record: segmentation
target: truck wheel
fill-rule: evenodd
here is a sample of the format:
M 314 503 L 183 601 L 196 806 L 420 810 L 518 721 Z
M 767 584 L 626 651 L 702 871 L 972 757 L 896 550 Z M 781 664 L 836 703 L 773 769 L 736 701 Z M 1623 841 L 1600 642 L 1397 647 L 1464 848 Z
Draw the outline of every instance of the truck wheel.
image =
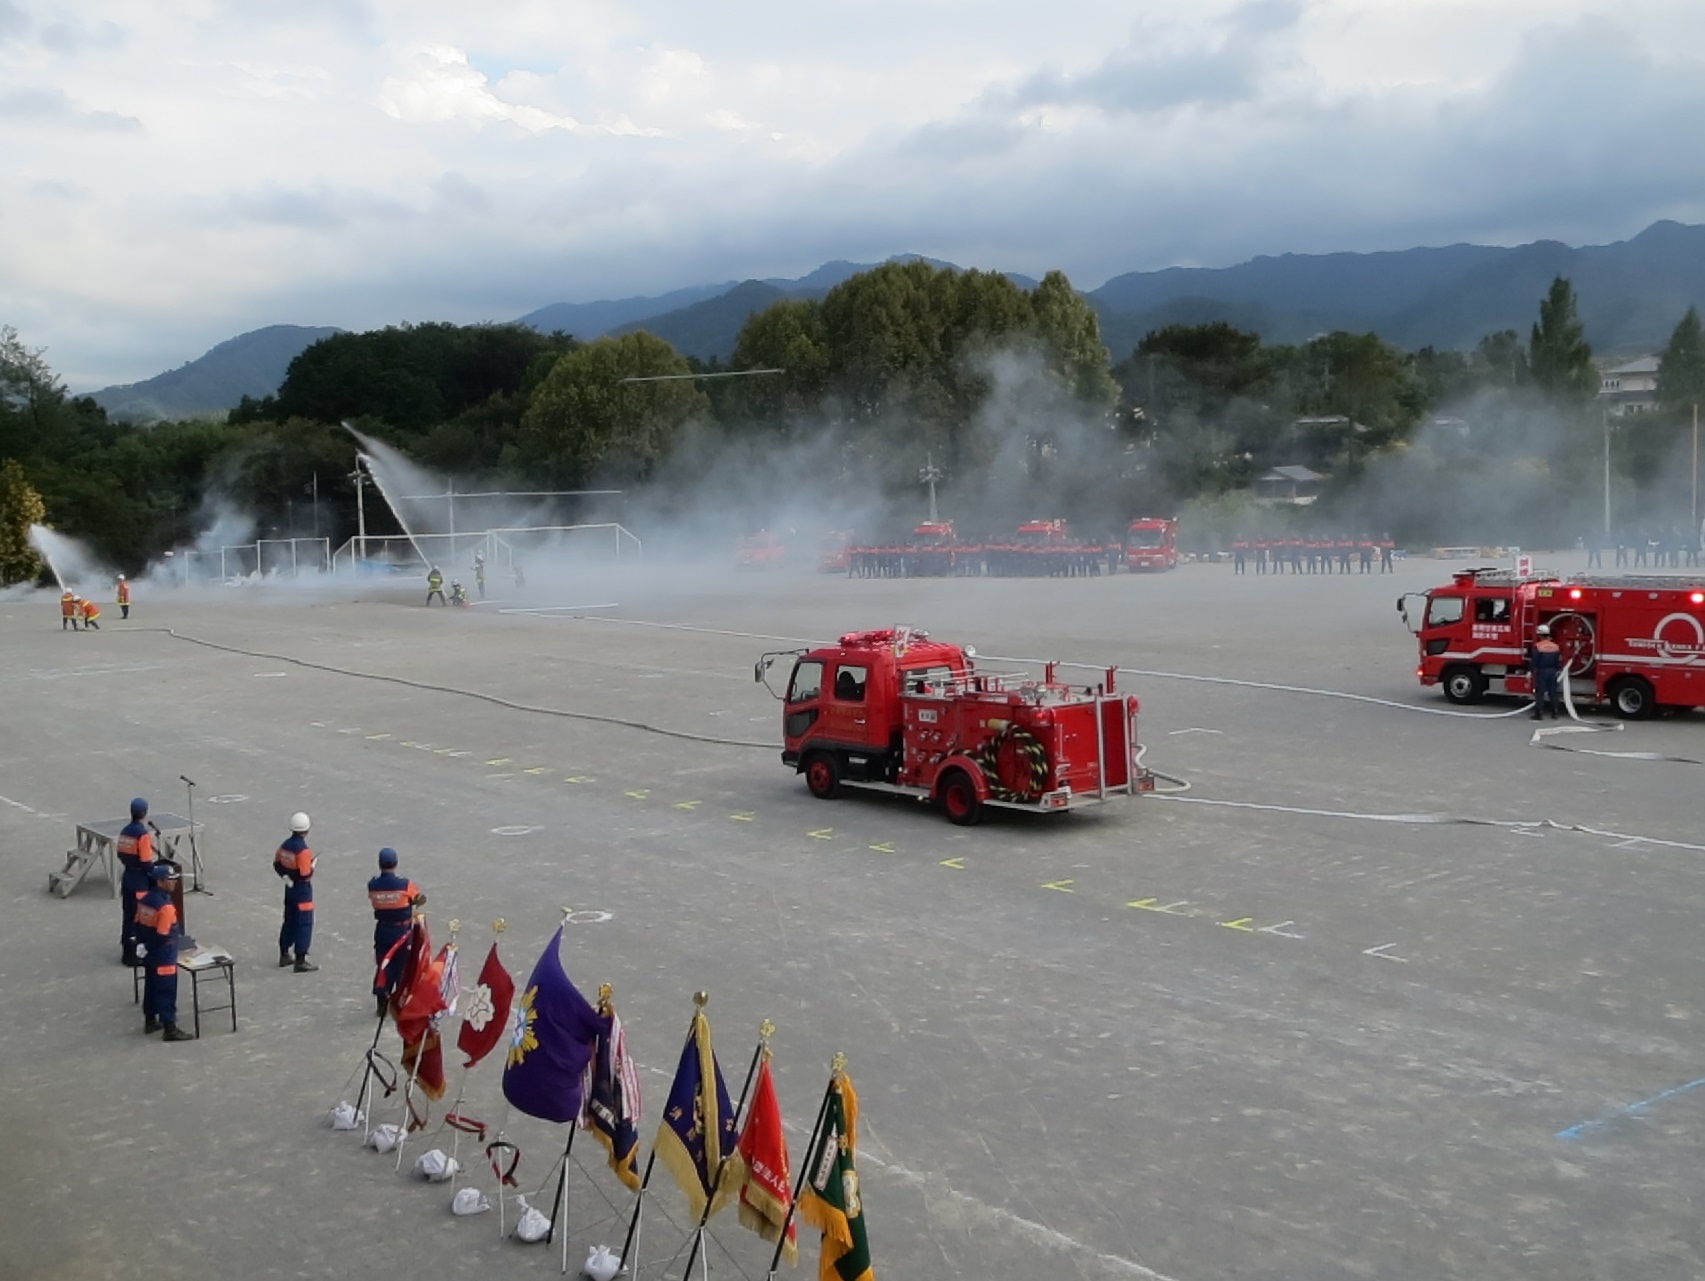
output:
M 1639 676 L 1622 676 L 1612 681 L 1607 688 L 1607 694 L 1617 714 L 1625 719 L 1634 720 L 1650 719 L 1656 709 L 1654 692 L 1649 682 Z
M 1442 680 L 1443 692 L 1448 701 L 1460 705 L 1473 704 L 1481 701 L 1487 689 L 1487 679 L 1476 667 L 1457 665 L 1447 669 Z
M 829 752 L 817 751 L 811 753 L 804 759 L 803 770 L 808 788 L 813 796 L 825 800 L 834 798 L 840 790 L 841 772 L 836 759 Z
M 984 807 L 973 780 L 965 771 L 956 769 L 947 773 L 941 782 L 938 794 L 941 806 L 949 821 L 958 826 L 974 826 L 980 821 Z

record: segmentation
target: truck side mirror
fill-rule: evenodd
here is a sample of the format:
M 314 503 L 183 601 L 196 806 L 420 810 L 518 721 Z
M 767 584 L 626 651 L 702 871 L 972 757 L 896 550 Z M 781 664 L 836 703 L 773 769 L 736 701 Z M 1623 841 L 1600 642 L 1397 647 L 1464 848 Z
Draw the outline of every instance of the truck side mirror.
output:
M 766 663 L 761 659 L 754 663 L 754 683 L 763 683 Z

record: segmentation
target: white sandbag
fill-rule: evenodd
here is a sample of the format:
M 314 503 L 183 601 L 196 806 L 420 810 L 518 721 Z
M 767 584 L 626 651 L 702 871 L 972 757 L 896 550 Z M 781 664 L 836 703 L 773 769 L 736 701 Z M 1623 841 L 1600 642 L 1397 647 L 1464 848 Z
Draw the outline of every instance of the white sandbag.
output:
M 490 1211 L 491 1205 L 489 1198 L 477 1189 L 472 1187 L 463 1187 L 456 1191 L 451 1204 L 452 1213 L 461 1217 Z
M 441 1182 L 449 1180 L 460 1170 L 460 1163 L 439 1149 L 432 1149 L 420 1156 L 415 1163 L 414 1170 L 430 1181 Z
M 608 1246 L 598 1245 L 591 1248 L 583 1270 L 585 1275 L 595 1281 L 611 1281 L 621 1273 L 622 1269 L 621 1259 Z
M 388 1153 L 397 1149 L 405 1141 L 406 1133 L 402 1128 L 393 1124 L 385 1124 L 375 1127 L 371 1132 L 367 1141 L 369 1146 L 381 1153 Z
M 544 1241 L 550 1233 L 551 1220 L 541 1212 L 527 1203 L 525 1196 L 515 1198 L 522 1209 L 517 1220 L 513 1235 L 521 1241 L 531 1243 Z
M 331 1111 L 329 1116 L 331 1128 L 342 1132 L 360 1128 L 365 1120 L 364 1113 L 346 1101 L 340 1101 Z

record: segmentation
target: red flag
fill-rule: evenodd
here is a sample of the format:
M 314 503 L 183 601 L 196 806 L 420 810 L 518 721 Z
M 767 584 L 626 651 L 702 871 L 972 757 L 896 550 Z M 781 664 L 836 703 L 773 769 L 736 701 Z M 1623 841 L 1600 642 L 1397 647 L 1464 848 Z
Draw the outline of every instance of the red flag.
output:
M 494 942 L 481 969 L 476 986 L 465 994 L 462 1010 L 463 1022 L 457 1041 L 458 1049 L 467 1056 L 464 1067 L 472 1067 L 497 1046 L 508 1030 L 509 1016 L 514 994 L 514 982 L 499 960 L 497 947 Z
M 431 959 L 429 951 L 422 949 L 415 958 L 420 963 L 407 980 L 407 998 L 397 1017 L 397 1025 L 403 1041 L 402 1067 L 413 1076 L 417 1087 L 429 1097 L 435 1099 L 442 1097 L 447 1088 L 439 1039 L 435 1026 L 436 1019 L 450 1007 L 444 990 L 446 975 L 453 965 L 451 947 L 447 945 L 436 959 Z
M 392 947 L 380 965 L 380 974 L 385 973 L 385 968 L 400 947 L 404 958 L 399 970 L 397 982 L 389 991 L 388 1003 L 392 1016 L 400 1022 L 403 1012 L 417 979 L 431 963 L 432 954 L 429 934 L 425 920 L 417 916 L 412 923 L 410 930 L 401 943 Z M 383 980 L 376 977 L 375 987 L 381 987 Z
M 782 1250 L 789 1263 L 797 1262 L 796 1227 L 789 1217 L 792 1196 L 789 1162 L 782 1120 L 766 1051 L 761 1062 L 746 1125 L 737 1145 L 745 1164 L 745 1177 L 739 1191 L 738 1215 L 741 1223 L 772 1243 L 779 1238 L 782 1223 L 787 1222 L 787 1238 Z

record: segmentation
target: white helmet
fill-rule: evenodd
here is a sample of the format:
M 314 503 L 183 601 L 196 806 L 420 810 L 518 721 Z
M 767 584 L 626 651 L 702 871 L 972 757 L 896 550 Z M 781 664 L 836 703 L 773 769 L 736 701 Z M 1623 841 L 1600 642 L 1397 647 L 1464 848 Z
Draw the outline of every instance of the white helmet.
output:
M 306 812 L 297 812 L 291 816 L 289 822 L 291 831 L 297 833 L 307 832 L 310 828 L 310 818 Z
M 1536 635 L 1549 637 L 1551 633 L 1551 627 L 1547 624 L 1540 624 L 1536 629 Z

